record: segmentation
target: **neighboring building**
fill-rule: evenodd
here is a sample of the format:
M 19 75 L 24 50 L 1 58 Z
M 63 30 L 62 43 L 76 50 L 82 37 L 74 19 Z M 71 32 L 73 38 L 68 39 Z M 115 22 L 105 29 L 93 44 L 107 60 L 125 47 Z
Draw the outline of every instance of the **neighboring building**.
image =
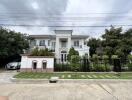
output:
M 21 60 L 21 64 L 20 71 L 23 72 L 53 72 L 54 70 L 54 57 L 50 56 L 31 56 L 27 54 L 22 54 L 21 57 L 22 55 Z
M 32 37 L 33 39 L 30 43 L 30 50 L 31 50 L 37 47 L 41 49 L 47 48 L 53 52 L 55 53 L 55 58 L 57 59 L 61 59 L 62 62 L 65 62 L 66 61 L 68 52 L 71 47 L 75 47 L 73 48 L 78 51 L 80 56 L 85 55 L 85 54 L 89 55 L 89 48 L 85 43 L 85 42 L 88 38 L 88 36 L 86 35 L 72 35 L 72 30 L 55 30 L 54 33 L 55 31 L 55 35 L 30 35 L 31 39 Z

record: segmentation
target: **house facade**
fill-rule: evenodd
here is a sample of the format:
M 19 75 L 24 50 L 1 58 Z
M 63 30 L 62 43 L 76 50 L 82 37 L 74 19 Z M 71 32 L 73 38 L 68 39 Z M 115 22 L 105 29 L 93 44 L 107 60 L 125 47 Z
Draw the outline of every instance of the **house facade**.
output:
M 72 32 L 74 31 L 70 30 L 55 30 L 54 33 L 55 31 L 55 35 L 30 35 L 31 39 L 32 38 L 34 39 L 30 41 L 30 50 L 31 50 L 37 47 L 40 49 L 44 49 L 47 48 L 52 51 L 55 55 L 56 60 L 57 59 L 59 59 L 62 61 L 60 62 L 65 62 L 67 58 L 67 55 L 71 47 L 72 47 L 79 52 L 79 55 L 82 56 L 86 54 L 88 55 L 89 53 L 89 48 L 85 43 L 88 38 L 88 36 L 86 35 L 72 35 Z

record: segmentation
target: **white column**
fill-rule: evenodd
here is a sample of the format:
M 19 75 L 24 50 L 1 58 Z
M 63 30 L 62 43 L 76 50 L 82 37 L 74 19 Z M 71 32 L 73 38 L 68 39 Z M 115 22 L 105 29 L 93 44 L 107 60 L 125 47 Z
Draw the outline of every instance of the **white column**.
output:
M 59 50 L 60 46 L 58 45 L 60 45 L 59 42 L 59 37 L 56 36 L 56 43 L 55 52 L 55 56 L 58 60 L 60 58 L 60 54 L 59 56 L 60 51 Z
M 70 50 L 71 46 L 71 37 L 68 37 L 68 52 Z

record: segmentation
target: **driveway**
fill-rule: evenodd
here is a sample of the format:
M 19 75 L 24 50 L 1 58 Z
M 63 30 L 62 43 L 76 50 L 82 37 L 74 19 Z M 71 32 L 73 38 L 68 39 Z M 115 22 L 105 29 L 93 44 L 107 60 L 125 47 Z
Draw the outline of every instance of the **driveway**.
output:
M 16 74 L 17 74 L 17 71 L 13 70 L 5 71 L 1 70 L 3 71 L 0 71 L 0 84 L 7 83 L 12 83 L 10 79 L 12 77 Z
M 128 82 L 130 81 L 126 82 L 122 82 L 110 83 L 112 82 L 106 83 L 55 83 L 37 84 L 1 84 L 0 87 L 0 96 L 8 96 L 9 98 L 9 100 L 132 100 L 132 94 L 131 96 L 132 90 L 132 82 Z

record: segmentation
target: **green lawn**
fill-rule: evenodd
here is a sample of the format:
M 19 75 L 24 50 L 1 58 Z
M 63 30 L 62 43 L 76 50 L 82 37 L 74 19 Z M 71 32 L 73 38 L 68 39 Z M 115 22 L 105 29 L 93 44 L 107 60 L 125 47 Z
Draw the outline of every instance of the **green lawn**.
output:
M 73 73 L 75 72 L 71 73 L 43 73 L 39 72 L 41 73 L 36 72 L 32 73 L 34 72 L 22 72 L 14 76 L 14 78 L 18 78 L 31 79 L 49 79 L 54 76 L 55 78 L 55 76 L 60 78 L 61 79 L 132 79 L 132 72 L 130 73 L 123 73 L 119 74 L 113 73 Z

